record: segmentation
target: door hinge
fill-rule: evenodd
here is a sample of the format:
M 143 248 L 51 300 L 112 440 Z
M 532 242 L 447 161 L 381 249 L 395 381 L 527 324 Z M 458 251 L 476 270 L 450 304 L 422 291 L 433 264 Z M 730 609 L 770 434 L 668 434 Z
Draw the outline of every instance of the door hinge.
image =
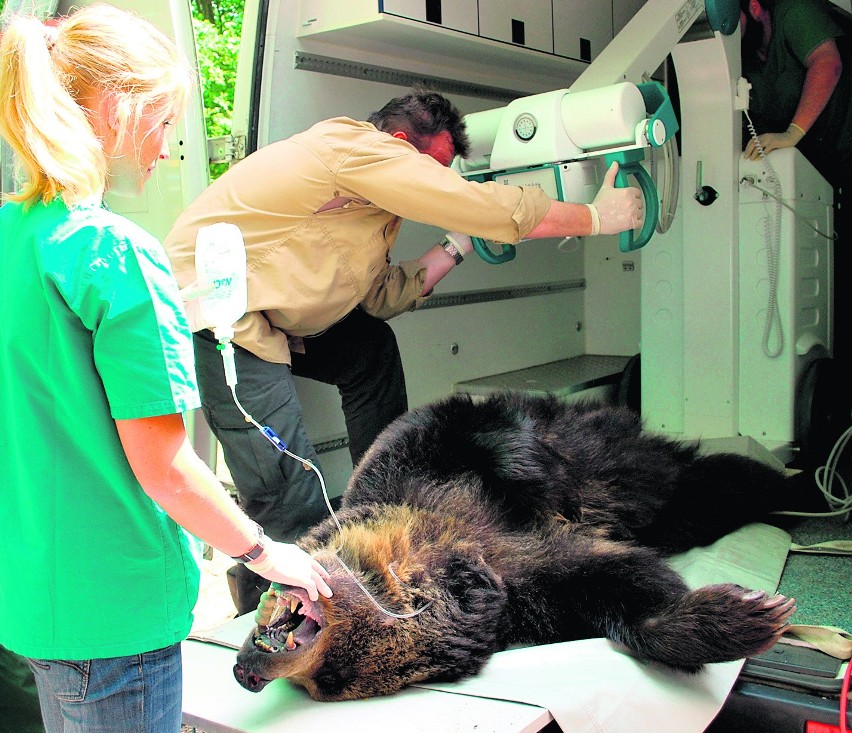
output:
M 214 138 L 208 138 L 207 145 L 209 163 L 234 163 L 244 158 L 246 149 L 246 136 L 223 136 Z

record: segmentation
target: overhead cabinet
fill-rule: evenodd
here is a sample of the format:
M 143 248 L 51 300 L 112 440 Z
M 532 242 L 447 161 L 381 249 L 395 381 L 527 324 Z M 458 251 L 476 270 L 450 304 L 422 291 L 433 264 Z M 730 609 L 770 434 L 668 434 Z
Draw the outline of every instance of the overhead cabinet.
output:
M 527 63 L 547 67 L 546 57 L 556 61 L 560 59 L 591 63 L 645 0 L 526 0 L 523 4 L 513 0 L 348 0 L 301 0 L 299 37 L 331 40 L 347 45 L 369 43 L 373 48 L 383 43 L 398 45 L 405 44 L 420 50 L 475 59 L 480 52 L 488 61 Z M 479 51 L 471 46 L 471 40 L 482 43 Z M 524 56 L 524 49 L 536 53 Z

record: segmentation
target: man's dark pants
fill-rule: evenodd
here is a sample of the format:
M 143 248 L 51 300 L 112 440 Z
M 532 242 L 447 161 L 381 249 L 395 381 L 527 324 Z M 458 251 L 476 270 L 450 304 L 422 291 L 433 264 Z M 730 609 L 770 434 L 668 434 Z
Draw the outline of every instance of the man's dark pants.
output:
M 267 362 L 235 345 L 235 361 L 238 383 L 236 392 L 242 406 L 259 424 L 271 427 L 285 443 L 289 451 L 320 466 L 315 451 L 305 431 L 302 410 L 292 376 L 299 376 L 338 386 L 354 465 L 384 427 L 408 408 L 403 368 L 395 336 L 389 325 L 357 309 L 321 334 L 304 339 L 305 354 L 292 353 L 292 366 Z M 205 417 L 221 446 L 244 510 L 275 540 L 292 542 L 328 515 L 318 477 L 299 462 L 277 450 L 240 412 L 225 381 L 221 354 L 211 331 L 195 333 L 196 368 Z M 268 582 L 241 566 L 237 570 L 238 611 L 242 614 L 253 611 Z

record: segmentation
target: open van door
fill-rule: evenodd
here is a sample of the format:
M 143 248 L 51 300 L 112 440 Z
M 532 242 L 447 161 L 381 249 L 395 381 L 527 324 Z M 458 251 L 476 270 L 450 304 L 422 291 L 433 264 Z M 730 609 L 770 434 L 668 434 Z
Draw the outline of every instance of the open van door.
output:
M 246 0 L 244 7 L 231 121 L 231 133 L 228 137 L 210 139 L 208 143 L 211 163 L 235 163 L 258 148 L 258 131 L 260 84 L 263 77 L 262 70 L 270 0 Z

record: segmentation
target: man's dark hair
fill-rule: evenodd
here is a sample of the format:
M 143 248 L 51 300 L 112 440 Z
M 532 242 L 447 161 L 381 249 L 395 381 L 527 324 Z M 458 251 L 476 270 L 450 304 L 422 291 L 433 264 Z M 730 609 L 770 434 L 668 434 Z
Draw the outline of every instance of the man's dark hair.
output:
M 745 15 L 746 27 L 741 43 L 742 55 L 742 67 L 744 72 L 754 71 L 764 65 L 758 54 L 763 41 L 763 29 L 760 23 L 751 16 L 748 8 L 750 0 L 740 0 L 740 8 Z M 774 0 L 757 0 L 762 8 L 772 14 L 774 7 Z
M 456 154 L 466 158 L 469 151 L 469 141 L 461 114 L 453 104 L 440 94 L 419 88 L 415 88 L 408 95 L 392 99 L 379 110 L 371 114 L 367 121 L 373 124 L 377 129 L 390 133 L 401 131 L 406 133 L 409 142 L 421 151 L 428 147 L 431 138 L 443 131 L 449 132 Z

